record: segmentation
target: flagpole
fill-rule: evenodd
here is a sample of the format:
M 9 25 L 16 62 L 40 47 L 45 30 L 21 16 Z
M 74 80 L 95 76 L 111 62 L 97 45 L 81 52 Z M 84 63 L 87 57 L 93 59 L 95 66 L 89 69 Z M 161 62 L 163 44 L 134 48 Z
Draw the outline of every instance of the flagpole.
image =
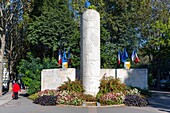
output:
M 117 80 L 117 67 L 115 70 L 115 77 Z

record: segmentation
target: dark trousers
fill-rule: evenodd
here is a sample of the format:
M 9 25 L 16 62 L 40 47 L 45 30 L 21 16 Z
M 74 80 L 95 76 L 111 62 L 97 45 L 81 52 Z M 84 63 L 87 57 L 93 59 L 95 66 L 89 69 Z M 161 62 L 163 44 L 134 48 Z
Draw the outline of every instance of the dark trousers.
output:
M 18 92 L 14 92 L 14 98 L 12 99 L 18 99 Z

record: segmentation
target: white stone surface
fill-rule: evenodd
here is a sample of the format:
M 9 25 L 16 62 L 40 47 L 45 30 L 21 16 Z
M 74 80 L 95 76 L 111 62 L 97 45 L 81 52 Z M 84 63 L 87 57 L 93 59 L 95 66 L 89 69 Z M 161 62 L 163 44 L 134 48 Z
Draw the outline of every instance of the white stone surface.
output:
M 65 82 L 63 81 L 68 81 L 67 77 L 68 77 L 73 81 L 74 81 L 76 77 L 75 78 L 76 73 L 75 68 L 68 68 L 64 70 L 62 69 L 46 69 L 42 70 L 41 75 L 41 91 L 47 89 L 57 89 L 58 87 L 59 86 Z
M 94 10 L 90 9 L 84 12 L 81 18 L 81 63 L 80 72 L 83 80 L 83 84 L 85 88 L 86 92 L 85 93 L 87 94 L 96 95 L 98 91 L 100 76 L 100 16 L 98 12 Z
M 83 77 L 84 83 L 85 84 L 87 84 L 83 86 L 87 89 L 88 87 L 88 91 L 92 94 L 96 94 L 98 92 L 98 88 L 100 83 L 100 79 L 105 75 L 106 76 L 112 76 L 115 78 L 120 78 L 121 82 L 126 84 L 129 85 L 137 87 L 144 89 L 147 89 L 148 87 L 148 83 L 147 85 L 148 78 L 147 80 L 148 73 L 147 69 L 132 69 L 128 70 L 124 69 L 101 69 L 100 72 L 100 76 L 94 75 L 96 76 L 87 76 Z M 64 81 L 67 81 L 67 77 L 68 77 L 73 81 L 75 80 L 76 72 L 74 68 L 68 68 L 67 70 L 59 69 L 46 69 L 42 71 L 41 76 L 41 90 L 50 89 L 55 89 L 62 84 L 63 84 Z M 77 74 L 79 74 L 78 72 Z
M 148 85 L 147 80 L 148 82 L 148 76 L 147 78 L 148 74 L 148 70 L 146 69 L 128 69 L 130 70 L 123 69 L 119 69 L 117 72 L 117 77 L 120 78 L 121 81 L 127 85 L 129 85 L 141 88 L 142 89 L 148 89 Z
M 110 77 L 108 76 L 113 76 L 115 79 L 115 69 L 101 69 L 100 74 L 100 78 L 102 78 L 103 76 Z
M 141 88 L 142 89 L 147 89 L 148 87 L 148 82 L 147 84 L 148 78 L 148 70 L 146 69 L 128 69 L 130 70 L 124 69 L 101 69 L 101 73 L 100 77 L 101 75 L 100 79 L 101 77 L 102 79 L 103 75 L 109 76 L 113 76 L 114 78 L 118 78 L 123 82 L 121 83 L 126 83 L 124 84 L 128 85 Z
M 92 77 L 88 76 L 90 77 L 87 76 L 85 77 L 83 77 L 83 84 L 86 91 L 85 94 L 87 94 L 96 95 L 98 92 L 99 91 L 100 79 L 99 77 Z

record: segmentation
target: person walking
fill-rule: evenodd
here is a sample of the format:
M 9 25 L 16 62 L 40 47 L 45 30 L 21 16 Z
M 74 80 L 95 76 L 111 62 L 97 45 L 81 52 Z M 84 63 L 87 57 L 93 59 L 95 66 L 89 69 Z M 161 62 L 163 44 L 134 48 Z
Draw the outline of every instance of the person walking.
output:
M 18 92 L 21 91 L 19 84 L 18 84 L 16 80 L 13 85 L 13 87 L 12 92 L 13 90 L 12 98 L 16 100 L 18 99 Z

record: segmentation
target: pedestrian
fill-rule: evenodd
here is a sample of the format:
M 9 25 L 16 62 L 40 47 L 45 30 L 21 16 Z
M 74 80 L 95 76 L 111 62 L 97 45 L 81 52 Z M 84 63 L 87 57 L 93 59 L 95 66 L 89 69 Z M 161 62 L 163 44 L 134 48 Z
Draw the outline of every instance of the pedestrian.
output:
M 19 84 L 18 84 L 16 80 L 13 85 L 13 87 L 12 92 L 13 90 L 12 98 L 16 100 L 18 99 L 18 92 L 21 91 Z

